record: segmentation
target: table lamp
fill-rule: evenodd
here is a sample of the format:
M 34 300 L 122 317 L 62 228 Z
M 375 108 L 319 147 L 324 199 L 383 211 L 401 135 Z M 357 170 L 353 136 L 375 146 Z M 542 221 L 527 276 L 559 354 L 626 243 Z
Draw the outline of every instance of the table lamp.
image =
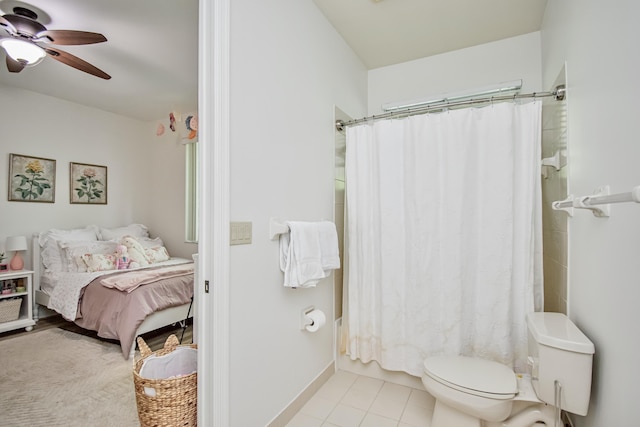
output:
M 20 254 L 21 251 L 25 251 L 28 249 L 26 237 L 24 236 L 12 236 L 7 238 L 5 244 L 5 251 L 14 251 L 14 255 L 10 262 L 9 266 L 11 270 L 22 270 L 24 267 L 24 262 Z

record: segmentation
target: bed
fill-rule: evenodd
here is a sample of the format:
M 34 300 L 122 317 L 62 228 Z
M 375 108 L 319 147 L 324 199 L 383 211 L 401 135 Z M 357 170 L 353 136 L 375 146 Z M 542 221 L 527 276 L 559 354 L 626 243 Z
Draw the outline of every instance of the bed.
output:
M 39 306 L 44 306 L 61 314 L 63 318 L 85 329 L 96 331 L 99 337 L 119 340 L 125 360 L 132 357 L 136 348 L 135 340 L 137 336 L 193 317 L 196 304 L 192 304 L 195 266 L 193 260 L 170 257 L 160 238 L 150 238 L 147 228 L 140 224 L 131 224 L 127 226 L 109 229 L 92 225 L 74 230 L 60 230 L 54 229 L 34 234 L 32 241 L 32 263 L 34 274 L 34 321 L 39 319 Z M 144 265 L 122 270 L 115 270 L 115 249 L 124 239 L 132 239 L 144 249 L 145 257 Z

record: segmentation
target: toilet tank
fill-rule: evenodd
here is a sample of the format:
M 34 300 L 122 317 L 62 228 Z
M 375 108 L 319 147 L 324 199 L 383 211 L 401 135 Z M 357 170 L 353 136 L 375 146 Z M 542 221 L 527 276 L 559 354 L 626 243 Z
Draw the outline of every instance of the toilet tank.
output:
M 592 361 L 595 350 L 593 343 L 587 338 L 567 316 L 561 313 L 540 312 L 527 315 L 529 361 L 533 386 L 538 398 L 548 404 L 556 406 L 555 401 L 555 380 L 559 382 L 561 388 L 560 408 L 566 411 L 583 416 L 587 414 L 590 396 L 592 373 Z

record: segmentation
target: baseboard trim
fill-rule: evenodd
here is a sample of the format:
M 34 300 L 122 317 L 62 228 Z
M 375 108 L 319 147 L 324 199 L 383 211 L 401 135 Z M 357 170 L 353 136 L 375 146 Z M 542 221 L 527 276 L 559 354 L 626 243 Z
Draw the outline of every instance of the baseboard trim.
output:
M 320 388 L 335 372 L 335 362 L 333 360 L 305 389 L 294 398 L 292 402 L 277 415 L 266 427 L 285 427 L 287 424 L 315 394 Z

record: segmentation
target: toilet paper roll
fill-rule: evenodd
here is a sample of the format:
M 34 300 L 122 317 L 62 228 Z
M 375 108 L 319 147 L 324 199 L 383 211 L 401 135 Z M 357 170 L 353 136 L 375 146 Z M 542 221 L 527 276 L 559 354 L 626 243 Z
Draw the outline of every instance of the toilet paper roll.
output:
M 309 324 L 304 328 L 310 332 L 316 332 L 320 328 L 326 323 L 326 317 L 324 313 L 320 310 L 315 309 L 307 314 L 307 318 L 310 324 Z

